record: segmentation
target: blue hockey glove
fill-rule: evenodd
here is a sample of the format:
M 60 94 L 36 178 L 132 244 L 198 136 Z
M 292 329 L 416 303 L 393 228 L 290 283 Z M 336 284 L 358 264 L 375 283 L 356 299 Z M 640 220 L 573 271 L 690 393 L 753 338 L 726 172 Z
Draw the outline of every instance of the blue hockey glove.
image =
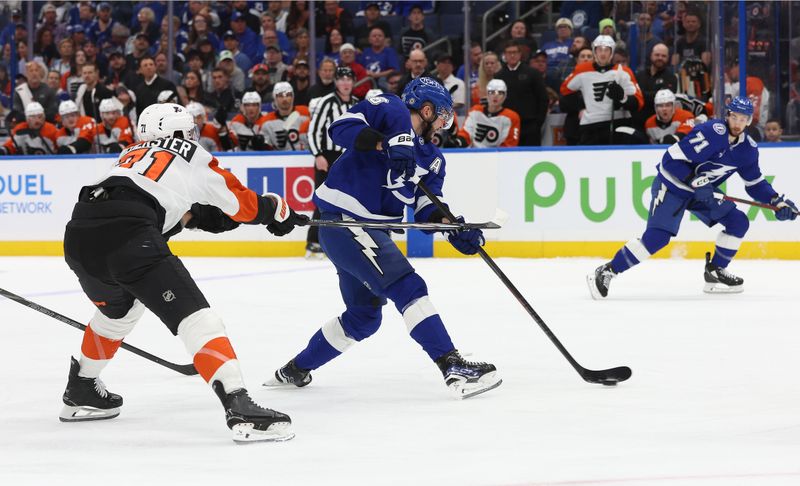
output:
M 731 201 L 715 198 L 715 187 L 711 183 L 707 176 L 700 176 L 693 180 L 691 184 L 695 190 L 693 199 L 705 206 L 708 210 L 708 215 L 711 220 L 718 221 L 736 207 Z
M 790 200 L 785 198 L 785 195 L 777 195 L 771 199 L 770 203 L 779 208 L 775 213 L 776 218 L 781 221 L 794 220 L 798 217 L 798 207 Z
M 411 178 L 415 173 L 416 167 L 416 162 L 414 158 L 413 146 L 413 137 L 409 134 L 400 134 L 388 140 L 389 165 L 393 170 L 403 171 L 407 179 Z
M 478 252 L 479 248 L 485 244 L 485 240 L 482 231 L 479 229 L 472 229 L 468 230 L 454 231 L 449 232 L 448 237 L 449 242 L 460 252 L 467 255 L 472 255 Z M 457 217 L 457 222 L 463 223 L 465 221 L 463 216 Z

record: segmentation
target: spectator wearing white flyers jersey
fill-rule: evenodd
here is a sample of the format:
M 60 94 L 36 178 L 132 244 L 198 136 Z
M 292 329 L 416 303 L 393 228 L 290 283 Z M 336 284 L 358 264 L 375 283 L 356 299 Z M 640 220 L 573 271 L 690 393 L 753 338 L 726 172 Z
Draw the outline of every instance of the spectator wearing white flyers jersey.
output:
M 462 128 L 458 133 L 459 146 L 483 147 L 518 147 L 520 135 L 520 118 L 516 112 L 503 106 L 508 91 L 505 81 L 498 79 L 494 79 L 487 84 L 487 97 L 488 103 L 484 105 L 480 104 L 472 107 Z

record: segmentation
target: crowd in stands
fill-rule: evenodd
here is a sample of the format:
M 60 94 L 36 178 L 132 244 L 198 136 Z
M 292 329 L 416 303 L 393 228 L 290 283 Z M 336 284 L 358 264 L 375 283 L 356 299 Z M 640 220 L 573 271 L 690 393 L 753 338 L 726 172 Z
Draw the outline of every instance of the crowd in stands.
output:
M 174 1 L 171 19 L 164 1 L 121 2 L 57 1 L 35 4 L 33 45 L 28 45 L 27 11 L 21 2 L 10 2 L 0 16 L 7 20 L 0 33 L 0 154 L 113 153 L 136 141 L 136 115 L 152 103 L 174 102 L 187 106 L 196 118 L 202 145 L 213 151 L 258 150 L 303 150 L 325 159 L 324 130 L 318 122 L 321 99 L 335 93 L 341 106 L 381 93 L 401 94 L 405 84 L 422 75 L 437 78 L 452 94 L 455 108 L 462 114 L 450 130 L 436 134 L 435 142 L 444 147 L 536 146 L 543 143 L 594 144 L 670 143 L 683 137 L 693 125 L 713 115 L 711 63 L 702 3 L 681 1 L 612 2 L 590 1 L 551 2 L 556 20 L 545 32 L 531 32 L 532 18 L 513 20 L 504 34 L 483 48 L 481 42 L 471 42 L 468 74 L 460 61 L 461 39 L 427 48 L 442 37 L 425 19 L 446 2 L 418 1 L 350 2 L 318 1 L 318 12 L 310 12 L 306 1 Z M 779 141 L 783 132 L 767 88 L 757 75 L 747 77 L 746 91 L 758 108 L 750 134 L 757 140 Z M 738 64 L 726 65 L 726 95 L 738 95 Z M 558 138 L 543 136 L 554 122 L 560 125 Z M 316 29 L 310 33 L 312 14 Z M 339 85 L 349 85 L 344 95 Z

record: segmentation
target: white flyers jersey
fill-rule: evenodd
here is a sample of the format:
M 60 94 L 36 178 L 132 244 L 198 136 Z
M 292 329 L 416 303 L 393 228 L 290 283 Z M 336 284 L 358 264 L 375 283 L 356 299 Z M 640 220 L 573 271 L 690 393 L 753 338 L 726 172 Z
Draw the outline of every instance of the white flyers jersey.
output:
M 165 233 L 177 225 L 194 202 L 216 206 L 233 219 L 240 222 L 253 222 L 258 214 L 258 197 L 255 192 L 243 186 L 234 175 L 220 167 L 216 158 L 194 141 L 172 138 L 166 138 L 153 141 L 143 142 L 128 147 L 120 154 L 117 164 L 103 179 L 116 176 L 127 177 L 156 200 L 166 212 L 162 233 Z
M 606 94 L 607 86 L 614 81 L 623 88 L 626 97 L 637 97 L 639 109 L 644 105 L 644 98 L 633 73 L 627 66 L 618 65 L 602 72 L 598 71 L 592 62 L 585 62 L 577 65 L 574 70 L 563 82 L 560 89 L 560 94 L 564 96 L 580 92 L 585 105 L 585 110 L 579 124 L 584 125 L 602 122 L 611 121 L 613 102 Z M 630 112 L 623 109 L 614 110 L 614 119 L 631 118 Z
M 653 115 L 646 120 L 645 125 L 645 130 L 649 138 L 651 143 L 662 143 L 663 138 L 668 135 L 673 135 L 682 134 L 682 136 L 688 134 L 695 125 L 695 118 L 693 114 L 688 111 L 676 107 L 673 117 L 668 123 L 664 123 L 659 120 L 656 115 Z
M 266 115 L 266 121 L 261 125 L 261 130 L 267 144 L 274 150 L 289 151 L 304 151 L 308 149 L 308 138 L 307 134 L 310 118 L 308 107 L 300 105 L 294 107 L 294 110 L 286 118 L 281 118 L 277 111 L 271 112 Z
M 94 141 L 96 121 L 92 118 L 87 116 L 79 116 L 75 128 L 71 130 L 64 127 L 59 128 L 57 135 L 57 146 L 60 147 L 74 143 L 79 138 L 83 138 L 91 144 Z
M 471 109 L 459 134 L 467 140 L 470 146 L 483 148 L 492 147 L 507 147 L 518 146 L 520 133 L 520 117 L 515 111 L 505 108 L 493 115 L 489 115 L 482 105 L 476 105 Z

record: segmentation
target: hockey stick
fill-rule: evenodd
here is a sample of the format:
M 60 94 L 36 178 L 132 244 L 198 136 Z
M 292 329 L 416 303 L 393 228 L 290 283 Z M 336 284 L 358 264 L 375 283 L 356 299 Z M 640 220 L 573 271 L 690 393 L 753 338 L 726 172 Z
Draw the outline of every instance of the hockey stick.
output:
M 47 308 L 37 304 L 7 290 L 0 288 L 0 295 L 14 301 L 71 326 L 81 330 L 85 330 L 86 326 L 78 322 Z M 165 360 L 140 349 L 123 342 L 120 347 L 144 358 L 185 375 L 190 376 L 198 374 L 193 364 L 179 365 Z
M 415 229 L 433 231 L 447 231 L 477 229 L 498 229 L 502 226 L 494 222 L 474 223 L 440 223 L 418 222 L 376 222 L 349 220 L 311 220 L 306 224 L 311 226 L 332 227 L 360 227 L 372 229 L 406 230 Z
M 741 203 L 772 210 L 775 211 L 779 211 L 781 208 L 771 204 L 765 203 L 749 200 L 739 198 L 726 195 L 723 195 L 722 199 L 733 202 Z M 797 210 L 792 210 L 796 214 L 800 214 Z
M 630 378 L 632 374 L 631 368 L 625 366 L 602 370 L 590 370 L 583 367 L 575 360 L 519 291 L 481 246 L 477 250 L 481 257 L 520 303 L 567 360 L 584 380 L 590 383 L 597 383 L 608 386 L 613 386 Z M 421 180 L 417 185 L 433 203 L 452 221 L 457 220 L 450 211 Z

